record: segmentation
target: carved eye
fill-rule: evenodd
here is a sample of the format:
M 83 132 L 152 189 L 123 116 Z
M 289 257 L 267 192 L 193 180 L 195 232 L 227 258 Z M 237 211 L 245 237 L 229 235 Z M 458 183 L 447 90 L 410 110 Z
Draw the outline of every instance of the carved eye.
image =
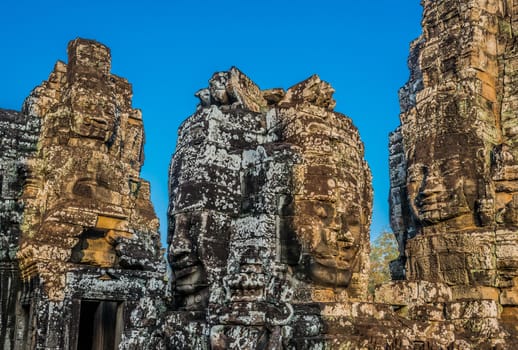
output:
M 423 179 L 423 178 L 427 176 L 429 172 L 428 167 L 423 165 L 424 166 L 413 166 L 408 169 L 407 182 L 409 183 L 413 183 L 417 182 L 421 183 Z
M 459 157 L 453 157 L 447 159 L 443 161 L 440 168 L 442 177 L 443 176 L 448 176 L 453 175 L 458 173 L 458 171 L 461 167 L 463 165 Z

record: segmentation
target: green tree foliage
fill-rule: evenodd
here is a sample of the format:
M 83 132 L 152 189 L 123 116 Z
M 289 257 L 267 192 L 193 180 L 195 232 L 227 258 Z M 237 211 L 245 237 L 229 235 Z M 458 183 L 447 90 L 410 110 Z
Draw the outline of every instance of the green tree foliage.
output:
M 369 292 L 373 293 L 376 285 L 380 284 L 384 282 L 390 281 L 390 276 L 389 263 L 398 257 L 398 252 L 397 243 L 392 232 L 384 231 L 371 243 L 370 262 L 369 287 L 368 285 Z

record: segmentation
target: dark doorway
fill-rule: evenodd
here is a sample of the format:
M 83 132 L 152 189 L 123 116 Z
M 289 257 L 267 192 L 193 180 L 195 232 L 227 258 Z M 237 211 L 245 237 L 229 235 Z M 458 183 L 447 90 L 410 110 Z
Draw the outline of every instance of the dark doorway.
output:
M 121 303 L 113 301 L 101 301 L 83 300 L 81 303 L 79 329 L 78 327 L 79 335 L 77 346 L 77 350 L 112 350 L 117 349 L 120 342 L 122 320 L 121 309 Z

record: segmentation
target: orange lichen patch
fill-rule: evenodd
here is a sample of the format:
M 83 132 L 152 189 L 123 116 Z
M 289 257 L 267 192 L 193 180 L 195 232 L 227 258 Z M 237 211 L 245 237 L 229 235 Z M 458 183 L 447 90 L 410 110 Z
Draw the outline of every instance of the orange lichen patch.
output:
M 129 239 L 133 238 L 134 235 L 131 233 L 126 231 L 110 230 L 109 230 L 106 235 L 105 238 L 110 244 L 115 244 L 118 238 L 129 238 Z
M 477 78 L 481 80 L 484 84 L 488 85 L 491 87 L 495 87 L 496 85 L 496 76 L 492 74 L 490 74 L 484 71 L 478 71 L 477 74 Z
M 334 301 L 335 297 L 335 292 L 333 289 L 329 288 L 316 288 L 311 291 L 312 295 L 311 296 L 313 301 L 320 302 L 325 302 Z
M 37 275 L 37 262 L 34 256 L 34 251 L 32 246 L 26 246 L 17 253 L 17 257 L 19 264 L 21 275 L 22 280 L 29 281 L 33 277 Z
M 500 302 L 502 305 L 509 306 L 514 306 L 518 307 L 518 286 L 515 285 L 514 287 L 506 289 L 503 290 L 501 295 L 500 296 Z
M 117 256 L 115 250 L 116 242 L 121 238 L 131 238 L 134 236 L 130 232 L 115 230 L 88 230 L 83 233 L 81 241 L 73 254 L 76 258 L 76 262 L 86 264 L 103 267 L 114 267 L 117 262 Z M 108 220 L 103 223 L 107 226 L 116 226 L 118 220 Z
M 495 197 L 496 207 L 501 208 L 503 207 L 512 200 L 512 194 L 504 192 L 498 192 Z
M 501 316 L 502 322 L 518 331 L 518 307 L 516 306 L 504 306 L 502 310 Z
M 453 299 L 459 300 L 462 299 L 477 299 L 492 300 L 499 301 L 499 291 L 497 288 L 484 286 L 470 286 L 460 285 L 458 286 L 452 286 L 452 293 Z
M 114 246 L 109 243 L 105 237 L 98 238 L 87 238 L 86 241 L 87 248 L 82 251 L 83 255 L 81 262 L 82 263 L 94 265 L 102 267 L 112 267 L 115 265 L 116 257 Z
M 36 261 L 32 260 L 33 261 L 27 262 L 22 266 L 21 273 L 21 277 L 23 281 L 30 281 L 31 278 L 37 275 L 38 268 L 37 267 Z
M 491 85 L 484 82 L 482 84 L 482 89 L 481 93 L 483 97 L 487 99 L 488 101 L 495 102 L 497 101 L 497 93 L 495 87 Z
M 124 230 L 127 226 L 128 224 L 126 219 L 121 218 L 111 217 L 99 215 L 97 220 L 96 227 L 96 228 L 100 229 L 113 230 Z

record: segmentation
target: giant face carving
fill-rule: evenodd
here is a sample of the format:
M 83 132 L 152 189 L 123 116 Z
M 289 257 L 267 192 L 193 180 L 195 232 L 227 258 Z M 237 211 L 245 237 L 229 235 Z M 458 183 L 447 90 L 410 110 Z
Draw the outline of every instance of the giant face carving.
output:
M 430 148 L 433 155 L 426 152 L 417 153 L 410 157 L 407 178 L 407 190 L 411 212 L 416 222 L 421 226 L 431 226 L 443 222 L 447 222 L 450 229 L 457 229 L 469 227 L 475 224 L 475 204 L 480 195 L 477 186 L 477 178 L 482 178 L 481 161 L 478 157 L 482 154 L 475 145 L 471 143 L 466 135 L 447 135 L 443 138 L 439 137 L 432 143 Z
M 332 137 L 324 131 L 331 129 L 327 126 L 319 131 L 311 133 L 308 137 L 301 139 L 303 164 L 297 166 L 294 172 L 295 186 L 293 227 L 301 248 L 301 264 L 299 264 L 307 278 L 317 285 L 339 287 L 347 287 L 350 283 L 353 274 L 360 271 L 362 267 L 362 242 L 368 241 L 368 234 L 370 203 L 370 188 L 368 170 L 362 160 L 360 145 L 350 146 L 354 143 L 347 130 L 341 130 Z M 348 125 L 334 115 L 329 124 L 334 123 L 345 129 Z
M 197 309 L 205 307 L 208 300 L 208 290 L 207 279 L 204 267 L 198 256 L 199 246 L 199 239 L 201 219 L 200 216 L 192 213 L 181 213 L 174 216 L 172 232 L 172 238 L 169 249 L 169 259 L 174 276 L 174 288 L 176 299 L 176 303 L 179 308 L 190 309 Z
M 318 284 L 333 286 L 348 286 L 355 266 L 358 253 L 362 229 L 358 215 L 352 211 L 343 214 L 336 209 L 336 202 L 328 201 L 312 201 L 303 204 L 305 215 L 312 215 L 314 225 L 302 227 L 299 233 L 306 244 L 305 253 L 307 257 L 307 273 L 309 278 Z
M 413 166 L 408 169 L 408 192 L 411 199 L 410 205 L 414 216 L 423 224 L 428 225 L 451 219 L 470 212 L 466 196 L 466 191 L 470 192 L 465 180 L 461 173 L 461 164 L 458 156 L 450 158 L 444 159 L 439 163 L 427 165 L 419 164 Z
M 95 100 L 86 95 L 80 95 L 74 97 L 72 104 L 73 115 L 72 119 L 72 130 L 80 136 L 101 140 L 106 142 L 111 138 L 114 131 L 115 123 L 117 118 L 116 111 L 116 107 L 114 103 L 103 99 Z

